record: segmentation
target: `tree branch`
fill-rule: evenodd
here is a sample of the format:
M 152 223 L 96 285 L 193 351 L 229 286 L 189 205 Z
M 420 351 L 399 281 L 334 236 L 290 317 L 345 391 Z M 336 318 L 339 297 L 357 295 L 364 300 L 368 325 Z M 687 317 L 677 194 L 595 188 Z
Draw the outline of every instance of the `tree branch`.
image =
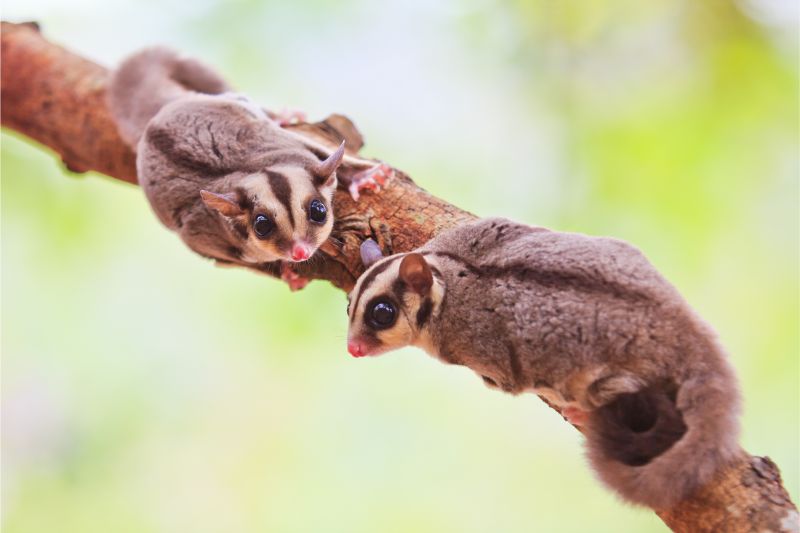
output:
M 120 138 L 105 101 L 105 88 L 109 74 L 108 70 L 45 40 L 35 24 L 14 24 L 2 22 L 2 125 L 22 133 L 49 147 L 59 154 L 68 169 L 75 172 L 96 171 L 130 183 L 136 183 L 135 156 Z M 384 187 L 380 194 L 364 193 L 357 204 L 344 189 L 336 192 L 334 201 L 336 222 L 332 236 L 341 243 L 341 247 L 326 246 L 322 251 L 323 261 L 294 266 L 295 271 L 307 278 L 328 280 L 338 287 L 349 291 L 362 270 L 358 247 L 364 238 L 373 236 L 389 253 L 402 252 L 419 247 L 441 231 L 476 217 L 429 194 L 417 186 L 402 172 L 395 170 L 395 176 Z M 349 122 L 335 115 L 320 123 L 292 126 L 301 133 L 335 148 L 342 138 L 357 138 L 356 146 L 360 146 L 360 136 L 357 131 L 348 130 Z
M 136 184 L 135 157 L 120 139 L 105 103 L 105 88 L 109 73 L 106 69 L 45 40 L 35 24 L 15 24 L 2 22 L 2 125 L 19 132 L 49 147 L 60 155 L 68 169 L 77 172 L 96 171 L 126 182 Z M 335 198 L 336 225 L 333 236 L 342 243 L 340 248 L 327 247 L 323 250 L 324 260 L 297 270 L 306 277 L 330 281 L 337 286 L 348 291 L 362 270 L 358 245 L 367 236 L 373 237 L 390 252 L 405 252 L 420 246 L 440 232 L 475 218 L 471 214 L 429 194 L 417 186 L 402 172 L 395 170 L 396 175 L 378 195 L 366 193 L 357 204 L 345 191 L 337 191 Z M 672 509 L 656 511 L 662 520 L 675 532 L 720 532 L 741 533 L 755 531 L 798 532 L 798 512 L 782 485 L 779 470 L 769 459 L 752 456 L 742 452 L 739 460 L 720 471 L 714 481 Z M 300 132 L 335 147 L 338 138 L 361 138 L 339 117 L 333 116 L 320 123 L 294 126 Z

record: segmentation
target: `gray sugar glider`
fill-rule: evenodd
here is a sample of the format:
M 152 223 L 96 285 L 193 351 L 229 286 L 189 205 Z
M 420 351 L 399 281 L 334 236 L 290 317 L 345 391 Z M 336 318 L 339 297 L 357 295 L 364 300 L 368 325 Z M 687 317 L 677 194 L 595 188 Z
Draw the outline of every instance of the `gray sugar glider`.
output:
M 712 478 L 715 472 L 738 453 L 740 399 L 736 377 L 713 331 L 635 247 L 618 240 L 557 232 L 500 219 L 485 219 L 446 231 L 413 252 L 383 257 L 373 240 L 362 244 L 362 258 L 368 267 L 350 294 L 348 349 L 356 357 L 377 355 L 406 345 L 418 346 L 444 362 L 467 366 L 481 376 L 486 384 L 514 394 L 530 391 L 542 395 L 585 431 L 589 461 L 601 480 L 628 501 L 658 509 L 670 507 Z
M 231 89 L 215 71 L 194 59 L 184 58 L 168 48 L 156 47 L 143 50 L 126 59 L 112 75 L 107 101 L 122 137 L 136 151 L 138 180 L 158 218 L 194 251 L 225 264 L 237 264 L 260 270 L 280 262 L 282 274 L 292 288 L 301 288 L 306 282 L 290 269 L 290 263 L 308 260 L 329 237 L 333 226 L 333 194 L 338 182 L 345 181 L 339 167 L 344 163 L 357 171 L 346 178 L 355 199 L 360 188 L 374 188 L 389 176 L 387 166 L 345 154 L 343 142 L 335 151 L 281 127 L 298 116 L 270 113 Z

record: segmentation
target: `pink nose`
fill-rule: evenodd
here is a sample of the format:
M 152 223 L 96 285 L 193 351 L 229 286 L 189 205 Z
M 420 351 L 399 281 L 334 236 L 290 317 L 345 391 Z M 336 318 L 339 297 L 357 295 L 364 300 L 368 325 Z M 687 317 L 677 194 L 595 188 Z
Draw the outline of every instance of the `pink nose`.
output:
M 365 355 L 362 348 L 361 344 L 356 341 L 350 340 L 348 343 L 348 351 L 352 356 L 357 358 Z
M 292 248 L 291 254 L 293 261 L 300 261 L 308 259 L 310 255 L 308 248 L 299 243 L 295 243 Z

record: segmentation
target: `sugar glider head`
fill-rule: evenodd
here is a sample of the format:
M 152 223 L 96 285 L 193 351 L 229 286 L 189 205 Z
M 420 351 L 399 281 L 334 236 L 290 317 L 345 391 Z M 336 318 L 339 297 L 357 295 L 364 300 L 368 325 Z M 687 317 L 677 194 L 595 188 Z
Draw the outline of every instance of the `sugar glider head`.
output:
M 444 295 L 444 282 L 440 272 L 430 258 L 418 253 L 398 254 L 382 259 L 377 244 L 369 239 L 361 247 L 362 259 L 368 268 L 358 280 L 348 299 L 349 330 L 348 335 L 348 351 L 355 357 L 379 354 L 409 345 L 418 345 L 427 349 L 431 321 L 435 320 Z
M 333 214 L 332 201 L 337 182 L 336 171 L 344 156 L 344 142 L 338 149 L 326 159 L 311 167 L 288 163 L 284 165 L 265 168 L 257 172 L 248 173 L 226 181 L 227 190 L 219 191 L 201 190 L 200 195 L 206 207 L 218 213 L 230 226 L 232 235 L 238 242 L 236 248 L 243 261 L 257 263 L 281 260 L 295 262 L 304 261 L 310 258 L 329 236 L 333 227 Z

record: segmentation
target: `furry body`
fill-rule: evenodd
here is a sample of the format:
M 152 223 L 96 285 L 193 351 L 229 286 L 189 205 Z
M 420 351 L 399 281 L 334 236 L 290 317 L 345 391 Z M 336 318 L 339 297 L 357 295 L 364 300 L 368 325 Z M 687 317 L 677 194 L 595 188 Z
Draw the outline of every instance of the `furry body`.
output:
M 635 248 L 618 240 L 555 232 L 499 219 L 486 219 L 442 233 L 413 254 L 398 254 L 374 264 L 359 280 L 351 295 L 350 339 L 360 355 L 376 354 L 408 344 L 417 345 L 443 361 L 470 367 L 488 384 L 510 393 L 537 392 L 559 407 L 577 407 L 587 413 L 587 454 L 601 480 L 629 501 L 657 508 L 669 507 L 709 480 L 718 467 L 737 454 L 739 396 L 735 377 L 712 330 L 694 313 L 678 293 Z M 379 301 L 396 305 L 399 317 L 390 328 L 377 328 L 369 313 Z M 430 286 L 417 273 L 427 266 L 432 274 Z
M 136 151 L 139 182 L 158 217 L 164 225 L 177 232 L 186 244 L 197 253 L 227 263 L 235 263 L 258 268 L 266 262 L 306 260 L 328 237 L 333 226 L 332 199 L 337 182 L 335 170 L 343 156 L 343 147 L 333 155 L 309 148 L 299 137 L 285 130 L 266 112 L 241 95 L 231 92 L 227 84 L 211 69 L 194 60 L 183 58 L 167 48 L 150 48 L 131 56 L 114 73 L 110 84 L 109 104 L 122 136 Z M 321 222 L 311 221 L 308 206 L 316 199 L 331 214 Z M 253 232 L 258 217 L 267 218 L 260 227 L 270 229 L 268 234 Z

